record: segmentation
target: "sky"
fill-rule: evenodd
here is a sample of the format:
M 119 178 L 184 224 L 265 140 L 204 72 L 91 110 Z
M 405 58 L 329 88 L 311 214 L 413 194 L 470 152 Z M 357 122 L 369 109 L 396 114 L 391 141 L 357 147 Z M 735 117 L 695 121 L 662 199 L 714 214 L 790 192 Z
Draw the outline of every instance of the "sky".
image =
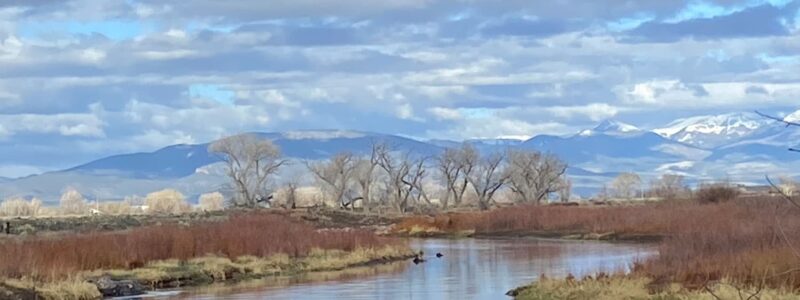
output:
M 592 1 L 398 0 L 371 1 L 339 0 L 252 1 L 234 0 L 0 0 L 0 176 L 13 177 L 68 167 L 108 155 L 153 150 L 177 143 L 200 143 L 243 131 L 276 131 L 310 129 L 344 129 L 382 132 L 423 139 L 526 138 L 540 134 L 568 135 L 610 118 L 654 129 L 680 117 L 761 109 L 779 114 L 800 109 L 800 1 L 774 0 L 729 1 L 619 0 Z

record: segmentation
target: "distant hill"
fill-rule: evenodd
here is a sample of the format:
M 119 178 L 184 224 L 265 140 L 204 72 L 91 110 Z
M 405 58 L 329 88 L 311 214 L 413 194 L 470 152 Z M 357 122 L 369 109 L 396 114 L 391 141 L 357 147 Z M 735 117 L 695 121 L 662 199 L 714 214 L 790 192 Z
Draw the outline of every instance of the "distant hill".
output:
M 96 160 L 64 171 L 98 175 L 109 175 L 142 179 L 171 179 L 180 178 L 192 175 L 198 168 L 221 161 L 213 154 L 208 152 L 209 143 L 193 145 L 174 145 L 153 152 L 118 155 Z M 329 157 L 337 153 L 345 151 L 361 155 L 370 152 L 373 142 L 384 142 L 398 150 L 433 155 L 441 149 L 437 146 L 398 136 L 363 132 L 331 130 L 327 131 L 298 131 L 279 133 L 254 133 L 271 140 L 281 149 L 283 155 L 290 158 L 303 159 L 320 159 Z
M 569 164 L 568 175 L 573 178 L 575 193 L 587 195 L 595 192 L 621 172 L 638 172 L 646 181 L 666 172 L 686 175 L 688 183 L 724 178 L 746 183 L 763 183 L 765 175 L 774 174 L 800 176 L 800 154 L 789 152 L 787 148 L 800 144 L 800 128 L 786 128 L 777 123 L 755 118 L 749 113 L 714 116 L 701 116 L 675 121 L 668 126 L 651 131 L 613 120 L 604 121 L 596 126 L 566 136 L 540 135 L 524 141 L 511 139 L 478 139 L 464 141 L 473 145 L 482 152 L 503 151 L 510 148 L 532 149 L 557 155 Z M 170 187 L 178 189 L 193 198 L 201 193 L 218 190 L 227 182 L 219 158 L 208 152 L 208 143 L 190 145 L 173 145 L 151 152 L 117 155 L 99 159 L 69 169 L 16 179 L 0 178 L 0 198 L 12 196 L 35 196 L 54 203 L 65 187 L 74 186 L 91 198 L 116 199 L 131 195 L 143 195 L 155 190 Z M 368 154 L 373 143 L 380 142 L 387 143 L 397 150 L 424 156 L 434 156 L 447 147 L 459 147 L 462 142 L 443 140 L 420 141 L 395 135 L 355 131 L 329 130 L 310 130 L 254 134 L 270 139 L 280 147 L 284 156 L 294 161 L 293 173 L 305 167 L 299 161 L 325 159 L 337 153 L 345 151 L 360 155 Z M 428 176 L 435 181 L 435 171 L 431 171 Z M 795 117 L 799 112 L 787 117 Z

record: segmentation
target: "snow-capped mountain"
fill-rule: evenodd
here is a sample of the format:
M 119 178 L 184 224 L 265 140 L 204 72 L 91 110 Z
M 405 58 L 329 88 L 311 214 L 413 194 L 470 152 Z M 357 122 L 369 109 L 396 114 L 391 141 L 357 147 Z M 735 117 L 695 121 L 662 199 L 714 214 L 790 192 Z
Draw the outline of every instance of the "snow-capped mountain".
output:
M 576 190 L 590 193 L 608 183 L 619 172 L 636 172 L 646 178 L 654 178 L 666 172 L 681 174 L 695 180 L 708 180 L 726 178 L 739 182 L 762 183 L 766 174 L 800 175 L 800 155 L 786 149 L 800 145 L 800 128 L 787 126 L 752 113 L 731 114 L 693 117 L 675 121 L 664 127 L 651 131 L 618 121 L 608 120 L 588 129 L 564 136 L 539 135 L 524 141 L 509 139 L 487 139 L 465 140 L 483 152 L 504 151 L 510 148 L 532 149 L 557 155 L 570 165 L 568 173 L 574 180 Z M 0 198 L 19 195 L 40 197 L 46 201 L 56 201 L 61 191 L 68 186 L 76 187 L 90 197 L 105 199 L 116 199 L 133 194 L 142 195 L 157 189 L 170 187 L 178 189 L 191 197 L 217 189 L 227 180 L 220 170 L 219 158 L 207 152 L 209 143 L 192 145 L 172 145 L 153 152 L 111 156 L 61 171 L 8 180 L 0 178 Z M 280 147 L 284 156 L 296 162 L 309 159 L 324 159 L 343 151 L 367 155 L 373 142 L 386 142 L 401 151 L 432 157 L 446 147 L 460 147 L 461 141 L 437 140 L 422 141 L 395 135 L 353 131 L 316 130 L 312 131 L 295 131 L 257 134 L 272 141 Z M 785 121 L 800 122 L 800 111 L 785 116 Z M 303 163 L 296 163 L 297 168 L 302 168 Z
M 584 136 L 590 136 L 599 134 L 610 135 L 632 135 L 637 134 L 642 132 L 641 129 L 633 125 L 613 120 L 605 120 L 592 129 L 587 129 L 582 131 L 577 135 Z
M 699 116 L 676 120 L 665 127 L 653 130 L 653 132 L 670 139 L 683 143 L 707 149 L 711 149 L 728 144 L 734 143 L 758 134 L 768 129 L 769 120 L 754 113 L 730 113 L 730 114 Z

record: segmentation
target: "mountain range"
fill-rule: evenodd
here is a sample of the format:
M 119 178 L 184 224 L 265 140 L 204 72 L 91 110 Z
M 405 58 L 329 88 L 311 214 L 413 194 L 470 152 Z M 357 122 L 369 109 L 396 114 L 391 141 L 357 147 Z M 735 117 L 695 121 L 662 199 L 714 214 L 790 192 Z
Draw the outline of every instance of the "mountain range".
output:
M 677 120 L 662 128 L 643 130 L 633 125 L 611 120 L 604 121 L 596 126 L 567 136 L 539 135 L 527 140 L 499 139 L 465 140 L 481 151 L 499 151 L 509 148 L 531 149 L 556 154 L 570 164 L 568 174 L 572 177 L 577 194 L 585 196 L 595 192 L 621 172 L 637 172 L 647 181 L 664 173 L 674 173 L 686 176 L 689 182 L 719 179 L 725 179 L 748 184 L 762 184 L 766 175 L 785 175 L 796 176 L 800 165 L 800 155 L 786 150 L 800 144 L 800 128 L 787 127 L 753 113 L 735 113 L 719 115 L 699 116 Z M 117 155 L 99 159 L 69 169 L 14 179 L 0 179 L 0 198 L 12 196 L 38 197 L 47 202 L 57 201 L 61 191 L 68 186 L 75 187 L 90 198 L 105 199 L 120 199 L 126 196 L 141 195 L 163 188 L 176 188 L 193 198 L 202 193 L 217 190 L 226 182 L 219 158 L 207 151 L 209 143 L 188 145 L 174 145 L 152 152 Z M 367 154 L 373 142 L 385 142 L 400 151 L 406 151 L 428 156 L 435 155 L 445 148 L 459 146 L 461 142 L 445 140 L 418 140 L 395 135 L 343 130 L 314 130 L 271 133 L 255 133 L 274 142 L 291 161 L 326 159 L 337 152 L 347 151 L 356 154 Z M 279 173 L 279 178 L 303 167 L 296 163 Z M 785 117 L 787 121 L 800 121 L 800 111 Z

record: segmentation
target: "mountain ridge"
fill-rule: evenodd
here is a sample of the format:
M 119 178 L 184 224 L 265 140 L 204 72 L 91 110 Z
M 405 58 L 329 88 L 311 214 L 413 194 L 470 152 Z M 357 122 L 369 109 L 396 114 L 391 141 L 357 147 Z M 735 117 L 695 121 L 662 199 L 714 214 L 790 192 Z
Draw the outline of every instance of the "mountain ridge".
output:
M 795 146 L 800 139 L 800 128 L 786 128 L 775 123 L 753 119 L 749 114 L 724 114 L 681 119 L 664 128 L 646 130 L 616 120 L 606 120 L 595 126 L 571 135 L 537 135 L 527 140 L 501 139 L 475 139 L 463 141 L 473 145 L 481 151 L 503 151 L 509 148 L 531 149 L 556 154 L 570 164 L 570 176 L 576 177 L 575 187 L 587 192 L 598 189 L 611 180 L 615 173 L 632 171 L 639 173 L 645 178 L 653 178 L 664 172 L 683 174 L 694 181 L 728 177 L 741 182 L 761 182 L 765 173 L 796 175 L 800 167 L 800 155 L 786 151 L 791 146 Z M 207 151 L 209 143 L 172 145 L 153 151 L 108 156 L 66 169 L 17 179 L 0 180 L 0 198 L 21 195 L 57 199 L 58 193 L 67 186 L 80 187 L 96 197 L 119 198 L 124 193 L 172 186 L 181 188 L 190 195 L 211 191 L 225 181 L 221 172 L 207 172 L 219 163 L 219 158 Z M 311 160 L 324 159 L 343 151 L 361 155 L 368 154 L 373 142 L 386 142 L 399 150 L 433 156 L 446 147 L 458 147 L 462 142 L 443 140 L 420 140 L 389 134 L 347 130 L 296 130 L 281 132 L 261 132 L 251 133 L 273 140 L 287 157 L 294 160 Z M 699 145 L 680 141 L 687 136 L 680 132 L 696 134 L 691 138 L 711 138 L 713 142 Z

